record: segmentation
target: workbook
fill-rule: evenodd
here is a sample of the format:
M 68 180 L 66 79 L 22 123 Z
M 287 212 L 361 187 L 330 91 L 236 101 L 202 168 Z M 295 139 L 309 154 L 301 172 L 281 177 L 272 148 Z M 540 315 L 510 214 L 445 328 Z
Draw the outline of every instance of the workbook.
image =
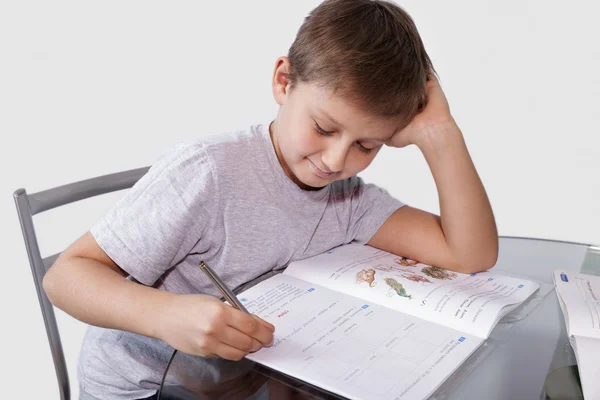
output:
M 237 296 L 250 311 L 276 326 L 273 345 L 246 356 L 251 360 L 349 399 L 423 399 L 428 397 L 482 344 L 501 318 L 522 303 L 540 287 L 537 283 L 515 277 L 504 276 L 491 272 L 463 274 L 424 264 L 365 245 L 353 244 L 341 246 L 314 257 L 290 263 L 284 272 L 268 279 Z
M 567 332 L 577 360 L 580 379 L 582 384 L 584 399 L 600 399 L 600 386 L 599 382 L 600 372 L 600 277 L 555 269 L 554 274 L 555 287 L 561 308 L 566 322 Z

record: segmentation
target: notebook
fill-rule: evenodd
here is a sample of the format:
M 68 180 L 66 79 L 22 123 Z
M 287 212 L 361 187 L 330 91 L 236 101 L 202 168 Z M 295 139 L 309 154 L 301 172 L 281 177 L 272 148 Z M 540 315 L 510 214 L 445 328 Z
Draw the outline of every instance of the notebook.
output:
M 555 269 L 554 274 L 555 288 L 564 317 L 570 342 L 576 356 L 584 399 L 600 399 L 600 277 Z
M 290 263 L 284 272 L 268 279 L 238 295 L 248 310 L 276 326 L 273 345 L 246 356 L 251 360 L 349 399 L 423 399 L 428 397 L 484 342 L 500 319 L 531 296 L 540 286 L 535 282 L 488 272 L 463 274 L 424 264 L 365 245 L 348 244 L 311 258 Z

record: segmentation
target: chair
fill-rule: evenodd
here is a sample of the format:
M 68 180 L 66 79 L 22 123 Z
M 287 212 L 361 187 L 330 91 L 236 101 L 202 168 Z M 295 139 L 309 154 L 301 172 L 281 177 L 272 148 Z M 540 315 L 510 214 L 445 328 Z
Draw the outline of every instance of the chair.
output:
M 148 171 L 149 167 L 144 167 L 80 181 L 31 194 L 27 194 L 25 189 L 18 189 L 13 194 L 28 256 L 39 301 L 58 381 L 60 396 L 61 400 L 70 400 L 69 378 L 60 337 L 56 321 L 53 307 L 43 290 L 42 283 L 45 273 L 58 257 L 60 253 L 43 258 L 40 253 L 33 223 L 33 215 L 64 205 L 99 195 L 130 188 Z

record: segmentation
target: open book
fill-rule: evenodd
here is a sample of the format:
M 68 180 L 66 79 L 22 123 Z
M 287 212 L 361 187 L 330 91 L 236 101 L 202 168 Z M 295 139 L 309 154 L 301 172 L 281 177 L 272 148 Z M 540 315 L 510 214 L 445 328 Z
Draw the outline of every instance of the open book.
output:
M 576 356 L 583 393 L 585 399 L 600 399 L 600 384 L 598 380 L 600 376 L 600 277 L 566 271 L 554 270 L 554 280 L 558 299 L 565 318 L 568 335 Z
M 237 296 L 249 310 L 276 326 L 274 345 L 251 354 L 247 358 L 286 374 L 350 399 L 421 399 L 429 396 L 483 343 L 502 316 L 518 306 L 540 287 L 534 282 L 487 272 L 475 274 L 461 274 L 415 262 L 366 245 L 348 244 L 311 258 L 291 263 L 283 273 L 272 277 Z

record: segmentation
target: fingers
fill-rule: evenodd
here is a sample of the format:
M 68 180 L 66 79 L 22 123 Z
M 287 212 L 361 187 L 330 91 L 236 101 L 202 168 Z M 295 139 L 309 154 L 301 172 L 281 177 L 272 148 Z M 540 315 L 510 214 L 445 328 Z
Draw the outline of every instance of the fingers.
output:
M 233 309 L 228 322 L 229 326 L 236 329 L 242 333 L 247 335 L 255 339 L 261 343 L 261 345 L 270 345 L 273 339 L 274 326 L 258 317 Z
M 269 323 L 257 317 L 228 306 L 212 296 L 199 294 L 195 295 L 179 295 L 175 297 L 168 314 L 175 314 L 166 325 L 168 329 L 161 333 L 160 338 L 175 348 L 186 353 L 204 357 L 220 357 L 232 360 L 238 360 L 242 358 L 249 352 L 254 352 L 272 343 L 274 327 Z
M 218 357 L 230 360 L 241 360 L 250 351 L 256 347 L 260 348 L 262 346 L 255 340 L 230 327 L 229 327 L 218 336 L 220 337 L 209 336 L 205 336 L 197 342 L 197 347 L 198 351 L 191 353 L 198 356 L 210 358 L 214 357 Z
M 228 326 L 224 331 L 220 339 L 222 343 L 244 352 L 245 353 L 254 352 L 260 349 L 263 345 L 259 341 L 252 337 L 247 335 L 232 327 Z
M 259 316 L 252 314 L 252 316 L 264 325 L 272 332 L 276 331 L 275 330 L 275 326 L 259 317 Z
M 215 355 L 228 360 L 237 361 L 243 359 L 247 353 L 241 350 L 228 345 L 221 342 L 216 345 L 215 351 Z

